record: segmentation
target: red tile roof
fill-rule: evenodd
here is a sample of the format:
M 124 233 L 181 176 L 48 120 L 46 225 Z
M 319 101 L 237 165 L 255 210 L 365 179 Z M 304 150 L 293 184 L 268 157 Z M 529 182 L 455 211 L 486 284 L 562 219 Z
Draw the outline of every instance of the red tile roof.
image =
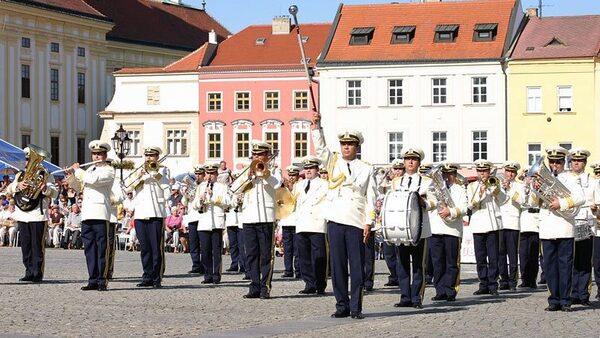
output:
M 203 10 L 181 5 L 174 5 L 158 1 L 146 0 L 83 0 L 111 19 L 115 24 L 114 28 L 107 34 L 107 39 L 137 43 L 191 51 L 196 49 L 208 40 L 208 32 L 214 29 L 217 34 L 218 42 L 226 39 L 231 33 L 218 22 Z
M 302 69 L 300 48 L 297 41 L 297 33 L 293 26 L 289 34 L 282 34 L 272 35 L 272 25 L 254 25 L 248 27 L 221 43 L 219 45 L 215 56 L 208 66 L 200 68 L 200 72 L 229 71 L 271 70 Z M 301 35 L 308 38 L 304 46 L 306 56 L 309 60 L 309 64 L 314 65 L 318 56 L 322 49 L 332 24 L 304 24 L 300 26 Z M 258 38 L 266 38 L 264 44 L 259 46 L 256 42 Z
M 592 57 L 599 54 L 600 40 L 600 16 L 596 15 L 588 16 L 577 16 L 530 18 L 513 51 L 511 58 L 515 60 L 526 59 L 567 58 L 574 57 Z
M 208 62 L 207 58 L 217 46 L 213 44 L 205 43 L 200 48 L 180 59 L 164 67 L 131 68 L 124 68 L 113 73 L 116 74 L 142 74 L 161 73 L 192 72 L 197 71 L 200 66 L 205 64 Z
M 324 62 L 398 61 L 486 59 L 498 59 L 502 57 L 506 48 L 505 44 L 512 26 L 511 18 L 520 7 L 517 0 L 480 0 L 478 1 L 458 1 L 419 3 L 376 4 L 366 5 L 344 5 L 336 17 L 339 21 L 332 40 L 323 58 Z M 473 32 L 475 24 L 497 23 L 497 35 L 495 41 L 481 42 L 473 42 Z M 436 25 L 459 25 L 458 35 L 454 43 L 434 43 Z M 411 44 L 391 44 L 392 32 L 395 26 L 416 26 L 414 38 Z M 361 27 L 375 27 L 373 38 L 369 45 L 349 45 L 352 29 Z M 522 14 L 516 12 L 516 18 L 521 18 Z
M 109 20 L 104 15 L 89 5 L 83 0 L 9 0 L 10 2 L 14 2 L 37 7 L 40 7 L 59 12 L 65 12 L 71 14 L 77 14 L 96 18 L 100 19 Z

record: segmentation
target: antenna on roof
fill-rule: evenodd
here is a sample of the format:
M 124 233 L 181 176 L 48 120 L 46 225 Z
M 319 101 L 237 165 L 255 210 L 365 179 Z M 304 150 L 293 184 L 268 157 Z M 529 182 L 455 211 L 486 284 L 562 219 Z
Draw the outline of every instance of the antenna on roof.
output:
M 202 2 L 202 10 L 205 11 L 206 9 L 206 1 L 204 0 Z

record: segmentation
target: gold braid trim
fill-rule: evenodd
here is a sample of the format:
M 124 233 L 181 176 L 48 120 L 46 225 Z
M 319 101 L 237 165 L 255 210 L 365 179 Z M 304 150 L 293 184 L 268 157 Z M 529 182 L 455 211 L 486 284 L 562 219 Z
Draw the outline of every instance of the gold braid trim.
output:
M 329 184 L 328 186 L 330 190 L 336 189 L 337 188 L 345 181 L 346 177 L 344 173 L 340 173 L 338 176 L 334 177 L 332 176 L 333 174 L 333 170 L 337 161 L 338 153 L 334 152 L 332 160 L 329 164 L 327 169 L 330 174 L 329 175 Z

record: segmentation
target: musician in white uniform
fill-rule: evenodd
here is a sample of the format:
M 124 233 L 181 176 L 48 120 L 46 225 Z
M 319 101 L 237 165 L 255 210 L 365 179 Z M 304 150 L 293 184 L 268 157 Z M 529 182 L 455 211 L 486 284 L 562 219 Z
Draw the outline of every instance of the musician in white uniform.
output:
M 498 266 L 500 279 L 499 286 L 499 290 L 516 290 L 517 285 L 518 257 L 518 250 L 520 230 L 520 220 L 521 206 L 524 202 L 524 187 L 522 183 L 515 180 L 517 173 L 520 168 L 519 163 L 512 161 L 508 161 L 503 164 L 504 174 L 504 178 L 501 182 L 501 186 L 499 198 L 502 221 L 502 227 L 499 234 L 500 234 Z
M 398 276 L 401 296 L 399 303 L 394 304 L 395 307 L 413 307 L 421 310 L 425 287 L 425 262 L 427 250 L 427 240 L 431 235 L 431 230 L 428 211 L 435 209 L 435 200 L 429 195 L 428 191 L 431 183 L 431 179 L 422 175 L 418 172 L 421 162 L 424 158 L 424 152 L 420 148 L 412 147 L 406 147 L 402 154 L 404 164 L 406 172 L 404 176 L 395 178 L 392 182 L 392 190 L 401 190 L 417 192 L 421 198 L 422 223 L 421 236 L 416 246 L 401 244 L 397 246 L 399 263 Z
M 388 278 L 388 282 L 383 285 L 385 286 L 399 286 L 398 277 L 399 262 L 397 258 L 396 246 L 385 241 L 383 241 L 383 248 L 384 258 L 390 274 Z M 392 161 L 391 168 L 391 180 L 402 177 L 405 173 L 405 166 L 402 158 L 397 158 Z
M 107 153 L 111 148 L 109 144 L 96 139 L 88 144 L 92 155 L 92 161 L 102 161 L 92 165 L 85 170 L 81 169 L 79 163 L 75 163 L 65 172 L 67 176 L 66 181 L 75 191 L 79 192 L 85 189 L 81 211 L 81 218 L 82 222 L 81 233 L 89 276 L 87 285 L 82 287 L 81 290 L 91 290 L 106 291 L 108 283 L 109 260 L 109 232 L 111 212 L 111 193 L 115 176 L 115 169 L 106 161 Z
M 470 224 L 473 233 L 474 247 L 478 277 L 480 282 L 478 290 L 474 292 L 474 295 L 490 294 L 494 296 L 498 296 L 498 277 L 499 231 L 502 226 L 501 214 L 498 197 L 500 193 L 500 189 L 499 184 L 492 184 L 492 179 L 490 179 L 490 172 L 493 164 L 486 160 L 480 159 L 475 162 L 478 180 L 467 185 L 467 191 L 468 205 L 472 212 Z
M 327 284 L 327 257 L 326 224 L 320 204 L 328 192 L 328 182 L 319 178 L 318 169 L 321 162 L 316 156 L 307 156 L 302 159 L 303 168 L 306 179 L 296 184 L 292 193 L 296 201 L 293 216 L 295 220 L 299 263 L 305 285 L 304 289 L 299 292 L 303 294 L 313 294 L 324 295 Z
M 243 224 L 244 240 L 246 252 L 247 271 L 251 277 L 251 281 L 248 294 L 242 297 L 247 298 L 253 298 L 270 299 L 270 294 L 273 269 L 275 206 L 275 189 L 281 185 L 282 181 L 281 171 L 279 168 L 269 169 L 269 159 L 272 149 L 268 143 L 260 141 L 252 141 L 252 153 L 253 161 L 260 161 L 265 170 L 260 171 L 250 168 L 245 174 L 248 180 L 246 188 L 241 189 L 243 196 L 241 220 Z M 238 188 L 232 185 L 232 191 Z
M 537 289 L 537 277 L 539 270 L 539 253 L 540 249 L 539 234 L 539 217 L 541 201 L 532 190 L 531 184 L 532 177 L 526 176 L 526 172 L 522 173 L 524 185 L 524 195 L 522 207 L 522 211 L 520 215 L 519 261 L 520 263 L 520 276 L 522 281 L 519 287 L 524 288 Z
M 282 240 L 284 255 L 284 272 L 281 277 L 284 278 L 301 278 L 299 259 L 298 261 L 298 251 L 296 235 L 296 224 L 288 222 L 280 222 L 282 233 Z M 294 188 L 298 181 L 300 172 L 300 168 L 294 165 L 290 165 L 286 167 L 287 176 L 288 176 L 283 186 L 291 192 Z
M 187 186 L 188 191 L 185 195 L 183 199 L 184 204 L 187 205 L 188 211 L 187 217 L 188 224 L 189 249 L 192 262 L 192 269 L 187 273 L 194 274 L 204 274 L 205 272 L 201 260 L 201 255 L 199 234 L 197 230 L 200 218 L 200 214 L 197 210 L 193 208 L 193 203 L 195 195 L 195 190 L 192 194 L 189 190 L 191 187 Z M 194 170 L 196 189 L 205 180 L 205 171 L 203 165 L 194 165 Z M 233 260 L 234 256 L 231 249 L 230 252 Z
M 436 208 L 429 212 L 429 217 L 432 235 L 429 240 L 431 258 L 433 265 L 433 280 L 436 291 L 436 295 L 431 299 L 434 301 L 455 301 L 460 281 L 460 247 L 463 230 L 463 224 L 462 217 L 467 213 L 467 203 L 466 192 L 463 186 L 456 183 L 457 172 L 460 167 L 458 164 L 451 162 L 442 162 L 441 173 L 448 193 L 454 207 L 450 207 L 436 198 Z
M 137 192 L 135 196 L 135 229 L 140 245 L 143 270 L 142 280 L 136 287 L 147 287 L 162 288 L 162 277 L 165 269 L 164 252 L 164 220 L 167 208 L 167 199 L 170 194 L 170 170 L 158 162 L 162 149 L 157 146 L 150 146 L 145 148 L 144 152 L 146 164 L 133 175 L 132 182 L 126 182 L 128 191 L 135 189 Z
M 567 150 L 561 147 L 552 147 L 545 149 L 550 166 L 550 171 L 556 178 L 570 192 L 566 196 L 550 198 L 551 202 L 543 204 L 540 213 L 540 238 L 542 242 L 542 248 L 544 259 L 544 270 L 548 288 L 550 295 L 548 299 L 549 306 L 544 309 L 548 311 L 561 311 L 571 312 L 571 294 L 573 266 L 574 238 L 574 229 L 575 221 L 573 213 L 574 209 L 584 204 L 585 198 L 577 176 L 571 173 L 563 172 Z M 539 189 L 544 189 L 545 185 L 541 185 L 538 179 L 534 177 L 534 188 Z M 544 191 L 544 194 L 556 194 L 555 190 Z
M 26 270 L 25 276 L 19 279 L 19 281 L 39 283 L 43 281 L 45 252 L 45 239 L 48 216 L 48 207 L 49 203 L 58 193 L 52 175 L 48 174 L 47 181 L 40 181 L 38 187 L 32 187 L 32 183 L 22 179 L 26 173 L 22 171 L 16 174 L 15 179 L 6 189 L 6 194 L 13 194 L 16 199 L 16 193 L 31 188 L 40 190 L 38 199 L 31 202 L 33 209 L 26 211 L 21 209 L 18 202 L 11 217 L 17 221 L 20 239 L 23 262 Z M 26 157 L 26 169 L 29 164 L 31 150 L 28 146 L 24 150 Z
M 316 111 L 313 115 L 312 137 L 316 155 L 328 170 L 329 176 L 329 190 L 323 202 L 323 209 L 324 217 L 328 222 L 327 227 L 330 243 L 330 256 L 332 283 L 336 300 L 336 312 L 330 316 L 334 318 L 342 318 L 350 316 L 355 319 L 363 319 L 362 310 L 362 300 L 364 264 L 364 244 L 371 234 L 371 228 L 375 221 L 376 184 L 373 175 L 373 167 L 357 158 L 357 150 L 364 138 L 360 132 L 353 130 L 348 130 L 338 134 L 338 139 L 340 143 L 341 153 L 333 152 L 326 145 L 321 124 L 321 115 Z M 348 286 L 348 265 L 350 269 L 351 289 L 349 299 Z
M 110 212 L 111 210 L 109 230 L 108 245 L 109 255 L 107 260 L 108 264 L 108 270 L 107 277 L 109 280 L 113 278 L 114 266 L 115 253 L 117 244 L 117 239 L 116 232 L 118 224 L 118 217 L 119 207 L 125 199 L 120 179 L 115 179 L 112 186 L 111 191 L 110 201 L 111 205 Z M 114 161 L 108 157 L 107 162 L 109 165 Z M 125 213 L 123 210 L 123 214 Z
M 594 205 L 592 210 L 595 215 L 595 219 L 593 231 L 594 237 L 593 259 L 594 279 L 596 283 L 597 292 L 595 296 L 596 300 L 600 300 L 600 236 L 599 215 L 598 206 L 596 205 L 600 204 L 600 201 L 595 201 L 595 205 Z M 591 164 L 590 167 L 594 173 L 594 178 L 600 182 L 600 160 Z
M 591 278 L 593 249 L 593 228 L 595 224 L 595 218 L 596 205 L 600 200 L 600 183 L 592 174 L 584 172 L 587 164 L 587 158 L 591 155 L 588 150 L 580 148 L 572 148 L 569 152 L 570 161 L 572 173 L 579 177 L 579 182 L 585 195 L 585 202 L 579 209 L 579 211 L 575 218 L 575 248 L 573 270 L 573 277 L 571 295 L 572 304 L 579 304 L 590 306 L 591 304 L 589 300 L 592 280 Z

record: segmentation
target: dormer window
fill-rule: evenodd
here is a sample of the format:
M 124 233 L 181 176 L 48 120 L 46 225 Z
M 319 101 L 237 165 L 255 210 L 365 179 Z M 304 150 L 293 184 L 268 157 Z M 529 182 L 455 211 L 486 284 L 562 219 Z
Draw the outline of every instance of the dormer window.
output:
M 473 41 L 494 41 L 496 37 L 497 33 L 497 24 L 493 23 L 489 23 L 485 24 L 476 24 L 474 28 L 474 32 Z
M 368 45 L 372 39 L 373 38 L 374 28 L 372 27 L 365 27 L 361 28 L 354 28 L 351 32 L 350 46 L 351 45 Z
M 414 37 L 416 27 L 414 26 L 395 26 L 392 32 L 392 38 L 391 43 L 394 44 L 406 44 L 411 43 Z
M 435 42 L 454 42 L 456 39 L 458 35 L 459 25 L 437 25 L 435 31 Z
M 256 41 L 256 45 L 264 45 L 266 42 L 266 38 L 264 38 L 260 37 L 262 38 L 257 38 Z

